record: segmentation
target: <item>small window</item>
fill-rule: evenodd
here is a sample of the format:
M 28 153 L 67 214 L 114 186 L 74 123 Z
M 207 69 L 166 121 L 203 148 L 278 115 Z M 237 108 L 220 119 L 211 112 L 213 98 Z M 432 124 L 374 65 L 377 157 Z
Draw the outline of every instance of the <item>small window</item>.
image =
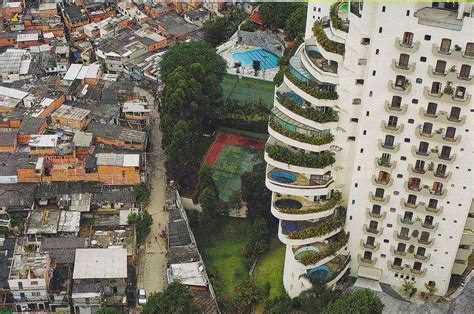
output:
M 421 58 L 420 56 L 420 62 L 426 62 L 427 60 L 427 58 L 422 56 Z
M 370 43 L 370 38 L 362 38 L 361 43 L 363 45 L 369 45 Z
M 388 239 L 384 239 L 383 242 L 385 243 L 389 243 L 389 240 Z
M 410 16 L 410 10 L 407 10 L 406 15 L 406 16 Z
M 412 103 L 414 104 L 418 104 L 419 100 L 418 102 L 418 99 L 412 99 Z
M 409 143 L 410 143 L 410 138 L 406 138 L 405 137 L 404 142 Z
M 363 153 L 364 151 L 364 149 L 362 147 L 360 150 L 360 153 Z
M 356 137 L 354 136 L 350 136 L 349 138 L 348 136 L 348 141 L 355 141 L 356 139 Z
M 367 134 L 367 130 L 364 130 L 363 133 L 363 135 L 366 135 Z
M 422 78 L 416 78 L 416 80 L 415 80 L 417 84 L 422 84 L 423 80 Z
M 364 84 L 364 80 L 362 79 L 356 79 L 356 80 L 355 84 L 358 85 L 363 85 Z
M 379 33 L 382 33 L 383 29 L 382 27 L 379 27 Z
M 382 12 L 385 12 L 386 8 L 385 6 L 382 6 Z
M 373 70 L 372 75 L 375 76 L 376 74 L 376 70 Z
M 366 116 L 369 116 L 370 115 L 370 111 L 367 111 L 366 114 Z
M 369 93 L 369 97 L 372 97 L 373 95 L 373 91 L 370 91 Z
M 357 98 L 354 98 L 352 102 L 353 105 L 360 105 L 361 103 L 361 99 Z
M 424 38 L 424 40 L 429 41 L 431 40 L 431 36 L 429 35 L 425 35 Z
M 358 65 L 366 65 L 367 63 L 367 59 L 358 59 Z
M 414 124 L 414 119 L 408 119 L 408 123 L 410 124 Z
M 358 122 L 358 118 L 351 118 L 351 122 L 359 123 Z
M 404 156 L 401 156 L 400 160 L 405 161 L 408 159 Z
M 378 55 L 379 53 L 379 49 L 376 49 L 375 54 Z

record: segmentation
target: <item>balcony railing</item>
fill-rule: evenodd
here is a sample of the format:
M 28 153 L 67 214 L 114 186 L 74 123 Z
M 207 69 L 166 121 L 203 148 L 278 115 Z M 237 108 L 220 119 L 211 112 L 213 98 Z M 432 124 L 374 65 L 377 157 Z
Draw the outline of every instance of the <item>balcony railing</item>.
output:
M 361 255 L 359 253 L 358 258 L 359 262 L 366 265 L 371 266 L 375 265 L 375 264 L 377 261 L 377 257 L 372 257 L 371 259 L 365 258 Z
M 403 81 L 401 84 L 397 84 L 390 80 L 388 84 L 388 87 L 389 91 L 397 93 L 405 94 L 406 95 L 411 91 L 412 85 L 410 81 L 408 80 Z
M 400 50 L 402 51 L 409 52 L 414 52 L 418 50 L 420 45 L 420 42 L 418 41 L 404 42 L 399 38 L 397 37 L 395 40 L 395 47 Z
M 396 59 L 392 59 L 392 70 L 396 71 L 397 72 L 404 73 L 409 74 L 407 73 L 412 73 L 415 71 L 416 65 L 414 62 L 409 64 L 402 64 L 396 61 Z
M 405 104 L 393 104 L 388 101 L 385 101 L 385 111 L 391 113 L 398 114 L 402 114 L 406 113 L 408 106 Z

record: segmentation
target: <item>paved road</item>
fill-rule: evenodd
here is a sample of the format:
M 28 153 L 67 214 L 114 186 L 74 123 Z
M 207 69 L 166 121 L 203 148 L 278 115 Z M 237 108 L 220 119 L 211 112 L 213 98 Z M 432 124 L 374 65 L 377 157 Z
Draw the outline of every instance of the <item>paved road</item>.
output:
M 147 157 L 147 166 L 149 173 L 148 179 L 151 184 L 152 191 L 149 204 L 146 209 L 153 216 L 153 223 L 150 234 L 145 243 L 139 251 L 138 266 L 138 288 L 144 288 L 148 294 L 157 291 L 161 291 L 165 288 L 166 256 L 166 239 L 160 237 L 161 231 L 168 224 L 168 213 L 163 210 L 165 203 L 165 193 L 166 181 L 164 163 L 165 155 L 161 147 L 161 133 L 159 129 L 159 117 L 156 107 L 153 112 L 154 125 L 151 140 L 153 151 Z M 146 96 L 149 104 L 153 104 L 154 100 L 151 94 L 137 87 L 136 92 L 143 96 Z

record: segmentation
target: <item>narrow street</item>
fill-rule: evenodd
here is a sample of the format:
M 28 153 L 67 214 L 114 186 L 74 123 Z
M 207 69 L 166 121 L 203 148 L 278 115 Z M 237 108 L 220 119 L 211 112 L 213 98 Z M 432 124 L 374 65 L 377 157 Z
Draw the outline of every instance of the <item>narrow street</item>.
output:
M 151 136 L 152 149 L 152 153 L 148 154 L 146 162 L 149 174 L 148 178 L 151 188 L 151 195 L 149 204 L 146 209 L 153 216 L 153 223 L 150 234 L 144 244 L 140 248 L 138 252 L 138 261 L 137 274 L 138 278 L 137 289 L 145 289 L 148 295 L 153 292 L 163 290 L 165 286 L 165 276 L 167 259 L 166 256 L 166 238 L 159 237 L 168 222 L 168 213 L 164 210 L 166 181 L 164 164 L 165 154 L 161 147 L 161 133 L 159 129 L 159 117 L 157 104 L 154 105 L 152 114 L 153 122 L 153 128 Z M 141 96 L 145 96 L 150 104 L 154 104 L 154 99 L 152 95 L 145 90 L 137 87 L 136 90 Z

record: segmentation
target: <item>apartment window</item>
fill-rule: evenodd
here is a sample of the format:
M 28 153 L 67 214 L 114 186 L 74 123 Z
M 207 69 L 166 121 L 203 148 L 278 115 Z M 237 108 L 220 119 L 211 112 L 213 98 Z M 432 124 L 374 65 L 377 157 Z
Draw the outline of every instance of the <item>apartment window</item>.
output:
M 376 70 L 373 70 L 372 75 L 375 76 L 376 74 Z
M 417 99 L 412 99 L 412 103 L 414 104 L 418 104 L 419 100 Z
M 379 49 L 376 49 L 375 52 L 376 55 L 380 54 L 379 53 Z
M 384 196 L 384 189 L 380 188 L 377 188 L 375 192 L 375 197 L 379 198 L 383 198 Z
M 364 45 L 369 45 L 370 43 L 370 38 L 362 38 L 361 40 L 361 44 Z
M 382 6 L 382 12 L 385 12 L 386 8 L 385 6 Z
M 389 116 L 388 125 L 388 127 L 392 128 L 396 128 L 397 126 L 398 121 L 398 117 L 394 116 Z
M 403 36 L 402 44 L 407 47 L 412 47 L 413 43 L 414 34 L 410 32 L 405 32 Z
M 451 40 L 446 38 L 443 38 L 441 41 L 440 52 L 445 53 L 449 53 L 451 45 Z
M 351 122 L 358 123 L 358 118 L 351 118 Z
M 395 140 L 394 136 L 390 135 L 386 135 L 384 143 L 384 146 L 387 147 L 391 148 L 394 147 L 394 138 Z
M 425 35 L 424 38 L 424 40 L 429 41 L 431 40 L 431 36 L 429 35 Z
M 366 65 L 367 63 L 367 59 L 358 59 L 358 65 Z
M 426 62 L 427 60 L 427 58 L 423 56 L 421 57 L 420 58 L 420 62 Z
M 360 105 L 361 103 L 361 99 L 357 98 L 354 98 L 352 102 L 353 105 Z
M 399 67 L 405 69 L 409 68 L 408 67 L 410 56 L 407 54 L 403 54 L 402 52 L 399 57 Z
M 433 124 L 428 122 L 425 122 L 423 125 L 422 129 L 422 133 L 428 135 L 430 135 L 432 132 Z
M 402 100 L 403 99 L 399 96 L 394 96 L 393 95 L 392 100 L 391 106 L 394 108 L 400 108 Z
M 455 97 L 463 99 L 465 97 L 466 89 L 465 87 L 459 86 L 456 89 L 455 93 Z
M 425 112 L 429 115 L 435 116 L 437 111 L 437 104 L 432 102 L 429 102 L 427 108 L 427 112 Z
M 362 79 L 357 79 L 355 83 L 357 85 L 363 85 L 364 84 L 364 80 Z
M 470 42 L 471 43 L 467 43 L 466 46 L 465 51 L 465 55 L 472 57 L 474 57 L 474 43 Z
M 355 141 L 356 139 L 356 137 L 354 136 L 350 136 L 349 138 L 348 136 L 348 141 Z
M 400 252 L 405 252 L 406 248 L 406 244 L 402 243 L 398 243 L 397 247 L 397 251 Z
M 441 150 L 441 153 L 439 157 L 442 159 L 446 159 L 446 160 L 450 159 L 451 151 L 451 147 L 447 146 L 443 146 Z
M 375 238 L 371 236 L 368 236 L 366 242 L 366 244 L 370 245 L 374 245 L 375 243 Z
M 460 115 L 461 109 L 458 107 L 452 107 L 451 110 L 450 114 L 449 119 L 452 120 L 458 121 L 460 119 Z
M 445 74 L 447 62 L 443 60 L 438 60 L 436 64 L 435 70 L 435 74 L 443 75 Z
M 20 290 L 24 289 L 23 284 L 23 282 L 18 282 L 18 287 Z
M 410 16 L 410 10 L 407 10 L 406 15 L 406 16 Z
M 412 194 L 409 194 L 407 199 L 407 203 L 412 205 L 416 205 L 417 200 L 417 196 Z
M 428 154 L 428 152 L 429 144 L 427 142 L 421 141 L 423 142 L 420 142 L 418 150 L 418 154 Z
M 381 206 L 379 205 L 374 204 L 372 207 L 372 213 L 377 214 L 377 215 L 381 213 Z
M 31 295 L 34 296 L 39 296 L 42 294 L 39 292 L 31 292 Z
M 436 209 L 438 205 L 438 200 L 434 199 L 430 199 L 428 203 L 428 207 L 434 209 Z
M 432 85 L 431 90 L 431 94 L 439 94 L 441 91 L 441 86 L 442 86 L 440 82 L 433 82 Z
M 379 33 L 382 33 L 383 29 L 382 27 L 379 27 Z
M 31 285 L 33 286 L 38 285 L 38 281 L 31 281 Z
M 395 258 L 393 263 L 395 267 L 396 266 L 401 267 L 402 263 L 402 259 L 397 257 L 398 258 Z
M 465 80 L 469 80 L 470 74 L 471 66 L 466 64 L 463 64 L 460 71 L 459 78 Z
M 454 140 L 455 139 L 456 129 L 457 128 L 451 127 L 447 127 L 445 135 L 445 139 L 452 140 Z

